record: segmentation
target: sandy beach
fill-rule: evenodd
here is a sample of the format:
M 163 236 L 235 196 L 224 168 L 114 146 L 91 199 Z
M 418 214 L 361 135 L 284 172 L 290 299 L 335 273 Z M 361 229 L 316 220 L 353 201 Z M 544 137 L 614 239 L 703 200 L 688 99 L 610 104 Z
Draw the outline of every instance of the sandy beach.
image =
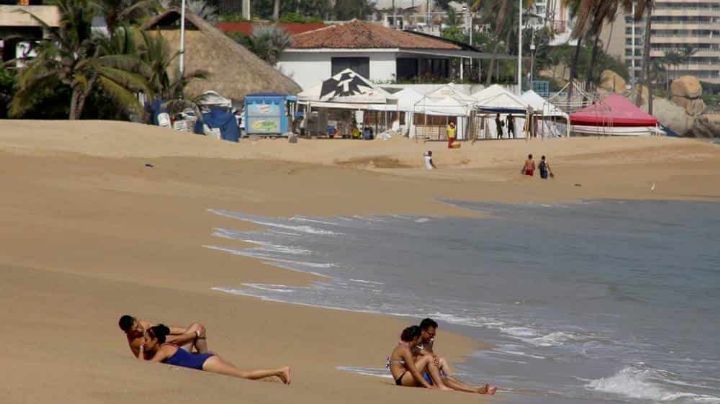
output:
M 361 376 L 335 370 L 339 366 L 381 367 L 406 321 L 382 316 L 288 305 L 223 294 L 210 289 L 216 286 L 254 282 L 299 285 L 314 281 L 314 276 L 267 266 L 253 259 L 221 253 L 202 247 L 213 242 L 236 248 L 242 244 L 212 237 L 212 229 L 232 221 L 234 228 L 251 228 L 248 224 L 211 214 L 207 209 L 223 209 L 270 216 L 313 215 L 319 216 L 380 214 L 469 215 L 474 213 L 443 203 L 443 199 L 512 202 L 574 201 L 584 199 L 669 199 L 717 201 L 720 197 L 720 146 L 696 140 L 668 138 L 585 138 L 464 143 L 460 150 L 447 150 L 444 143 L 419 143 L 405 138 L 386 141 L 304 140 L 292 145 L 285 140 L 244 140 L 235 144 L 148 126 L 120 122 L 0 121 L 0 185 L 3 191 L 3 207 L 0 211 L 0 297 L 3 338 L 0 394 L 6 403 L 123 403 L 134 401 L 165 403 L 206 402 L 302 403 L 369 402 L 429 403 L 441 399 L 447 402 L 476 402 L 477 396 L 393 387 L 390 380 Z M 210 348 L 242 368 L 292 365 L 294 384 L 251 382 L 181 369 L 142 363 L 132 358 L 116 320 L 124 312 L 175 325 L 199 320 L 207 325 Z M 483 345 L 442 330 L 436 348 L 455 362 Z M 547 155 L 557 178 L 550 181 L 523 177 L 518 173 L 526 154 Z M 422 152 L 432 149 L 438 170 L 429 172 L 422 168 Z

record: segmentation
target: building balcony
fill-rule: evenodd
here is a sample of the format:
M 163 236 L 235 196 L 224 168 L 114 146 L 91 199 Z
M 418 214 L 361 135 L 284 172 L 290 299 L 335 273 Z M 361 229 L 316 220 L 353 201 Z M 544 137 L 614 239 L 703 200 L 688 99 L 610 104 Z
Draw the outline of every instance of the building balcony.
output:
M 12 5 L 0 5 L 0 27 L 15 27 L 19 28 L 26 27 L 40 27 L 42 26 L 29 15 L 18 10 L 25 10 L 35 15 L 51 27 L 59 27 L 60 21 L 60 14 L 57 6 L 47 5 L 32 5 L 28 6 Z

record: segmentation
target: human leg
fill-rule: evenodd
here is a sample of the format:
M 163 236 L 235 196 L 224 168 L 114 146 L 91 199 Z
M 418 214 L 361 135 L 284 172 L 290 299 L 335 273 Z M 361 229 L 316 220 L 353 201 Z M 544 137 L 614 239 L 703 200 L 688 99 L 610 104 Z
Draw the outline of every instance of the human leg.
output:
M 420 358 L 416 362 L 416 368 L 421 372 L 426 372 L 430 377 L 433 383 L 438 389 L 443 390 L 452 390 L 445 385 L 439 371 L 439 368 L 435 365 L 433 356 L 427 355 Z
M 451 368 L 449 364 L 445 358 L 443 357 L 437 357 L 437 359 L 436 364 L 441 372 L 448 376 L 452 376 L 453 373 Z
M 222 359 L 216 355 L 209 358 L 203 365 L 203 370 L 244 379 L 256 380 L 271 377 L 279 377 L 283 383 L 290 384 L 291 380 L 291 375 L 290 368 L 286 366 L 280 368 L 270 369 L 240 370 L 232 364 Z

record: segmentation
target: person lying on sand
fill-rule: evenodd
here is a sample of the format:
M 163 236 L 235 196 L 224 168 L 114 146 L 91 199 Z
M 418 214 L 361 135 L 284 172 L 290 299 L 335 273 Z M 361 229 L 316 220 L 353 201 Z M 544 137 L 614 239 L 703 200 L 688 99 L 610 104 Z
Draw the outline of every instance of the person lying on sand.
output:
M 416 346 L 420 339 L 420 327 L 416 326 L 412 326 L 404 329 L 401 334 L 401 340 L 393 350 L 387 362 L 387 366 L 390 370 L 396 385 L 400 386 L 415 387 L 423 387 L 433 389 L 452 390 L 445 386 L 439 374 L 439 369 L 434 365 L 432 356 L 423 356 L 416 359 L 413 355 L 411 349 Z
M 208 349 L 206 337 L 206 329 L 201 323 L 192 323 L 187 327 L 169 326 L 170 333 L 167 337 L 167 341 L 176 345 L 183 347 L 189 351 L 194 351 L 198 353 L 207 353 Z M 141 347 L 144 343 L 146 331 L 154 325 L 148 321 L 137 319 L 129 315 L 124 315 L 120 317 L 118 324 L 120 328 L 126 335 L 129 346 L 134 356 L 141 359 Z
M 446 359 L 436 354 L 433 349 L 436 335 L 437 335 L 438 324 L 432 319 L 426 318 L 421 321 L 419 326 L 421 333 L 419 340 L 412 352 L 416 358 L 423 357 L 431 357 L 434 365 L 438 368 L 441 377 L 445 385 L 455 390 L 474 393 L 491 394 L 495 393 L 496 387 L 491 387 L 487 385 L 480 387 L 471 386 L 464 383 L 452 375 L 451 369 Z
M 291 384 L 291 372 L 288 366 L 272 369 L 241 370 L 213 353 L 191 353 L 171 343 L 166 342 L 166 338 L 170 333 L 170 329 L 161 324 L 148 328 L 142 349 L 144 359 L 150 361 L 226 375 L 239 378 L 254 380 L 277 377 L 285 384 Z

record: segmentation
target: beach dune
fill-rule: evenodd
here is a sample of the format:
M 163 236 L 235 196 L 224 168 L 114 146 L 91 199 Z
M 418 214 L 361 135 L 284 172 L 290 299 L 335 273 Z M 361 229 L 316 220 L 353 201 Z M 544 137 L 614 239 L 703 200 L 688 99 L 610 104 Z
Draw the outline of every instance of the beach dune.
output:
M 441 143 L 419 143 L 405 138 L 386 141 L 304 140 L 292 145 L 283 140 L 245 140 L 235 144 L 143 125 L 118 122 L 12 121 L 0 121 L 0 184 L 3 194 L 0 216 L 0 321 L 3 338 L 0 395 L 5 403 L 124 403 L 137 400 L 162 403 L 209 402 L 305 403 L 428 402 L 465 402 L 478 399 L 466 394 L 395 388 L 389 380 L 337 371 L 337 366 L 382 367 L 401 330 L 410 320 L 281 304 L 214 292 L 213 286 L 234 287 L 246 282 L 304 285 L 316 280 L 312 275 L 273 268 L 247 257 L 233 256 L 202 247 L 211 244 L 240 248 L 242 243 L 212 237 L 213 229 L 230 224 L 235 228 L 252 228 L 249 224 L 211 214 L 208 209 L 225 209 L 263 215 L 417 214 L 430 215 L 466 215 L 473 214 L 440 201 L 446 199 L 517 202 L 568 201 L 599 198 L 717 200 L 720 196 L 720 147 L 695 140 L 660 138 L 596 138 L 478 142 L 450 151 Z M 125 313 L 177 325 L 199 320 L 207 325 L 210 348 L 242 368 L 290 365 L 294 368 L 293 384 L 251 382 L 133 360 L 116 320 Z M 436 348 L 455 361 L 483 345 L 442 330 Z M 526 154 L 547 155 L 556 177 L 553 181 L 525 178 L 518 174 Z M 422 152 L 431 149 L 439 169 L 429 173 L 422 168 Z

